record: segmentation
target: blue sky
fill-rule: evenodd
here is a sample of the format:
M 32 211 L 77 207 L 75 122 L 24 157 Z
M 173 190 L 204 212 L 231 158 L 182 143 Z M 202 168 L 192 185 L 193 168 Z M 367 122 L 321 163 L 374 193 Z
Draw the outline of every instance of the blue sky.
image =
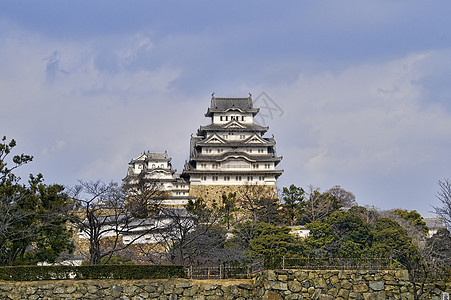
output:
M 168 151 L 173 158 L 173 164 L 180 172 L 188 155 L 189 137 L 209 121 L 204 116 L 213 91 L 219 97 L 244 97 L 250 92 L 256 97 L 264 91 L 280 109 L 264 120 L 276 138 L 278 154 L 285 157 L 280 165 L 285 171 L 278 183 L 279 187 L 295 184 L 306 188 L 309 184 L 325 190 L 337 184 L 355 194 L 359 204 L 376 206 L 381 209 L 404 208 L 430 215 L 431 205 L 439 205 L 435 198 L 438 180 L 450 177 L 451 119 L 451 22 L 449 15 L 451 3 L 442 1 L 238 1 L 0 1 L 0 133 L 17 140 L 19 151 L 34 155 L 35 161 L 21 170 L 23 179 L 30 173 L 42 172 L 48 183 L 76 184 L 77 180 L 120 180 L 125 176 L 128 162 L 145 150 Z

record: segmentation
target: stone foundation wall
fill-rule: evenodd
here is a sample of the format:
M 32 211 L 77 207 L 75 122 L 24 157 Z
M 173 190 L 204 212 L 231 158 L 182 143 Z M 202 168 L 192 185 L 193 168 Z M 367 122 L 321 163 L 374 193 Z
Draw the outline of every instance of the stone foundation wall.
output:
M 137 300 L 142 299 L 179 300 L 184 299 L 260 299 L 255 296 L 252 280 L 219 280 L 215 281 L 209 280 L 162 279 L 159 280 L 79 280 L 30 282 L 0 282 L 0 299 L 29 299 L 33 300 L 58 299 L 131 299 Z
M 266 195 L 277 198 L 276 186 L 252 185 L 249 187 L 245 185 L 190 185 L 189 195 L 196 197 L 202 197 L 206 203 L 211 203 L 214 199 L 218 205 L 222 203 L 222 194 L 237 193 L 237 200 L 239 200 L 241 195 L 245 193 L 254 193 L 256 197 L 260 197 Z
M 317 299 L 321 300 L 344 299 L 380 300 L 389 299 L 398 299 L 407 300 L 414 299 L 413 286 L 409 281 L 409 276 L 407 270 L 382 270 L 376 271 L 360 270 L 268 270 L 257 275 L 254 281 L 257 296 L 261 299 Z M 425 285 L 423 293 L 419 299 L 426 299 L 441 300 L 443 292 L 451 293 L 451 282 L 437 282 L 437 283 Z
M 152 299 L 175 300 L 200 299 L 204 300 L 213 299 L 259 299 L 268 300 L 291 299 L 316 299 L 320 300 L 337 299 L 352 299 L 371 300 L 388 299 L 413 300 L 413 286 L 408 280 L 408 273 L 404 270 L 383 270 L 379 271 L 357 270 L 270 270 L 259 273 L 254 279 L 191 280 L 185 279 L 135 280 L 66 280 L 23 282 L 0 282 L 0 299 L 131 299 Z M 424 292 L 420 295 L 420 299 L 442 300 L 443 292 L 451 293 L 451 282 L 437 282 L 424 286 Z

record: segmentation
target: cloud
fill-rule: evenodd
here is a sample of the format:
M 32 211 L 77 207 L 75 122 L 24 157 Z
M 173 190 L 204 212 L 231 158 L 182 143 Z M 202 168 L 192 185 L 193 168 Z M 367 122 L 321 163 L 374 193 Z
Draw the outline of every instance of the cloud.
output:
M 434 82 L 444 74 L 448 74 L 451 68 L 440 62 L 444 57 L 451 54 L 451 50 L 411 54 L 399 59 L 376 63 L 352 65 L 338 72 L 333 73 L 326 71 L 312 75 L 300 73 L 296 81 L 290 84 L 268 87 L 267 92 L 284 109 L 284 115 L 271 121 L 270 125 L 278 141 L 279 152 L 284 153 L 284 160 L 282 164 L 286 171 L 281 180 L 285 186 L 292 183 L 305 186 L 311 184 L 325 188 L 338 184 L 350 184 L 357 190 L 364 190 L 375 192 L 366 196 L 365 203 L 388 207 L 393 207 L 395 198 L 412 208 L 419 207 L 425 211 L 430 202 L 434 202 L 435 183 L 444 173 L 445 166 L 451 164 L 447 150 L 451 145 L 451 112 L 444 104 L 436 102 L 432 95 L 442 94 L 443 90 L 433 90 L 425 83 L 424 78 L 435 77 Z M 406 187 L 407 181 L 420 183 L 416 186 L 420 193 L 411 186 L 401 197 L 397 190 Z M 378 184 L 380 189 L 387 192 L 378 191 L 370 185 Z M 430 197 L 420 202 L 420 197 Z M 301 177 L 302 182 L 297 181 Z
M 81 44 L 76 42 L 64 41 L 64 43 L 21 32 L 16 39 L 12 36 L 2 37 L 0 65 L 7 67 L 0 69 L 0 85 L 2 97 L 12 99 L 3 103 L 0 115 L 3 133 L 29 146 L 26 152 L 34 155 L 35 159 L 31 173 L 41 172 L 52 181 L 74 182 L 76 178 L 88 177 L 92 179 L 114 177 L 117 181 L 126 172 L 128 160 L 138 152 L 157 145 L 175 145 L 170 140 L 186 128 L 175 122 L 174 118 L 189 119 L 181 116 L 190 110 L 189 99 L 174 100 L 175 95 L 171 91 L 171 83 L 180 76 L 182 70 L 164 65 L 133 67 L 144 57 L 151 55 L 152 43 L 145 34 L 138 34 L 131 38 L 118 36 L 114 42 L 110 36 L 110 45 L 115 45 L 107 51 L 90 40 Z M 106 51 L 117 67 L 107 70 L 99 67 L 97 61 Z M 184 132 L 186 136 L 185 143 L 189 138 L 189 132 Z

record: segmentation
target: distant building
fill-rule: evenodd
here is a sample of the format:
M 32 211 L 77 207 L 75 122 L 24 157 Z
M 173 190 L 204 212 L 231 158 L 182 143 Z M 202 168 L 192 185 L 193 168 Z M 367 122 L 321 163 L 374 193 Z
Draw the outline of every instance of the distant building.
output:
M 183 206 L 187 204 L 189 200 L 193 198 L 189 196 L 189 183 L 182 179 L 175 169 L 172 168 L 171 159 L 166 151 L 162 153 L 149 151 L 143 153 L 130 161 L 127 176 L 123 179 L 124 183 L 129 183 L 138 180 L 138 175 L 144 175 L 144 179 L 148 181 L 150 188 L 157 189 L 163 193 L 159 194 L 162 198 L 161 200 L 163 205 L 168 206 Z
M 446 227 L 441 217 L 425 217 L 423 218 L 426 224 L 426 225 L 429 229 L 428 236 L 430 237 L 434 235 L 440 229 L 446 228 Z
M 190 195 L 207 199 L 221 199 L 222 194 L 236 191 L 238 186 L 249 185 L 263 185 L 275 191 L 276 180 L 284 172 L 276 167 L 283 158 L 276 154 L 275 145 L 275 139 L 264 137 L 269 128 L 254 123 L 254 117 L 259 113 L 259 109 L 253 107 L 251 96 L 244 98 L 217 98 L 212 95 L 211 104 L 205 115 L 212 120 L 210 124 L 199 128 L 196 136 L 192 136 L 190 142 L 190 159 L 186 163 L 181 176 L 190 184 Z

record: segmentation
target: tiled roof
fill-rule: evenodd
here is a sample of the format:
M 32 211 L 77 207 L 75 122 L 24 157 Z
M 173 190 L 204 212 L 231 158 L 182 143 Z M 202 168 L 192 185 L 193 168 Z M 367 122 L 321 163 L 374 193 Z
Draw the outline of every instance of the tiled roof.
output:
M 213 96 L 211 100 L 211 107 L 207 111 L 206 115 L 207 117 L 212 115 L 212 113 L 219 112 L 224 112 L 235 109 L 239 110 L 243 112 L 250 112 L 254 114 L 254 115 L 258 113 L 259 109 L 253 107 L 252 99 L 250 96 L 246 98 L 218 98 Z
M 269 130 L 269 127 L 262 126 L 257 124 L 250 124 L 240 123 L 244 127 L 242 128 L 228 128 L 224 127 L 228 124 L 221 125 L 215 124 L 211 124 L 204 126 L 200 126 L 199 130 L 198 131 L 198 135 L 204 135 L 201 133 L 206 132 L 218 132 L 216 131 L 223 132 L 265 132 Z

